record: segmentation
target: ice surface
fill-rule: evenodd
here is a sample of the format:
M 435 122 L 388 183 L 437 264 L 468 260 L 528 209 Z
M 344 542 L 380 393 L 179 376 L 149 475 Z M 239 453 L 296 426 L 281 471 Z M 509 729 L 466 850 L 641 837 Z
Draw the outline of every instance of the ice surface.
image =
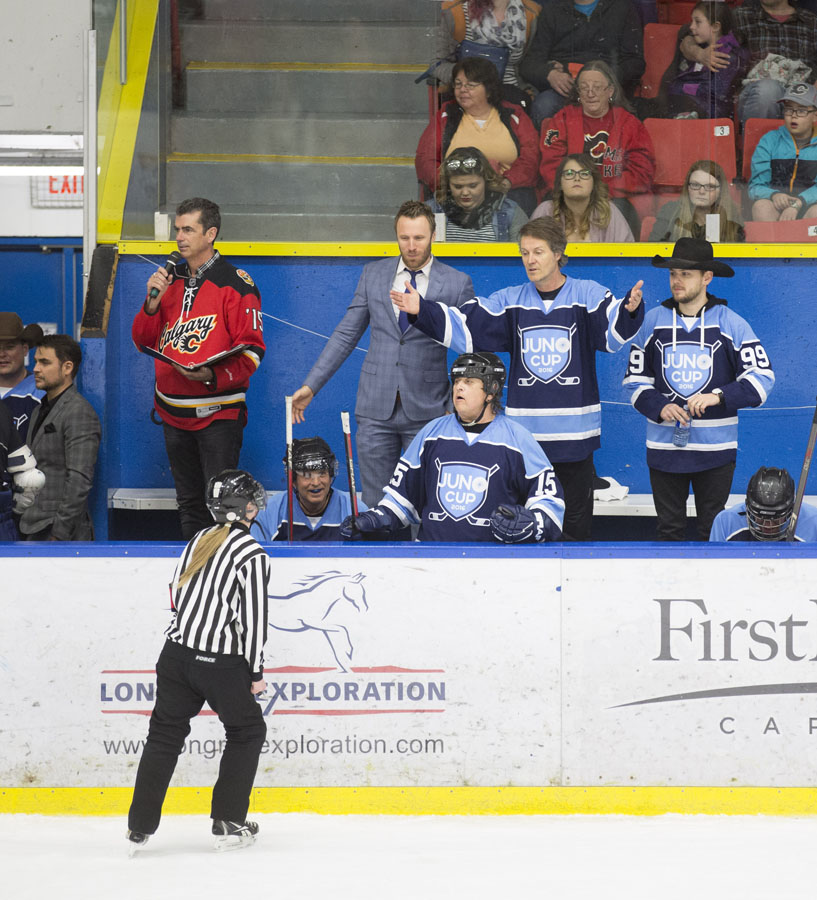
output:
M 549 900 L 648 900 L 796 900 L 815 897 L 813 862 L 817 819 L 799 818 L 670 815 L 657 817 L 593 816 L 440 816 L 436 817 L 280 815 L 251 816 L 262 825 L 258 843 L 250 848 L 220 855 L 213 850 L 209 819 L 199 816 L 167 816 L 144 850 L 128 859 L 124 818 L 0 815 L 2 895 L 9 900 L 48 900 L 53 897 L 89 900 L 166 900 L 181 898 L 284 898 L 290 900 L 403 900 L 542 898 Z

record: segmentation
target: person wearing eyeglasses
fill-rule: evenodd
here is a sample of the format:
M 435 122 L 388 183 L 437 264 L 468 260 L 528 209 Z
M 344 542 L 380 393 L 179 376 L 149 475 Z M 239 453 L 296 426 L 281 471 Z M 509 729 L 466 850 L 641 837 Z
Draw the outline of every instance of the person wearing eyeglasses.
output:
M 448 242 L 516 242 L 521 228 L 529 219 L 518 204 L 506 196 L 503 180 L 477 148 L 466 147 L 455 150 L 442 164 L 439 175 L 439 185 L 434 201 L 430 204 L 435 213 L 443 212 L 446 218 L 445 237 Z
M 719 240 L 723 242 L 744 242 L 745 236 L 740 210 L 731 195 L 728 180 L 722 167 L 716 162 L 709 160 L 698 160 L 691 165 L 686 175 L 680 198 L 676 201 L 670 201 L 660 208 L 655 224 L 649 236 L 650 241 L 670 243 L 682 237 L 706 238 L 706 217 L 713 214 L 720 216 Z
M 645 68 L 643 49 L 643 26 L 632 0 L 549 0 L 543 6 L 532 41 L 520 64 L 520 76 L 540 91 L 534 101 L 531 115 L 537 128 L 572 99 L 574 94 L 573 68 L 595 59 L 603 59 L 630 96 L 634 91 Z
M 563 158 L 557 171 L 551 200 L 546 200 L 536 208 L 532 218 L 552 216 L 562 223 L 568 242 L 630 242 L 634 240 L 632 232 L 623 215 L 609 200 L 609 190 L 592 158 L 585 153 Z
M 536 204 L 535 187 L 538 181 L 539 153 L 538 136 L 528 116 L 521 107 L 502 99 L 502 85 L 495 66 L 487 60 L 471 56 L 454 65 L 452 76 L 455 99 L 445 103 L 423 132 L 416 151 L 415 164 L 418 179 L 433 195 L 438 187 L 438 175 L 441 164 L 454 150 L 463 147 L 477 147 L 500 175 L 509 197 L 521 206 L 528 215 Z
M 749 196 L 753 202 L 752 218 L 757 221 L 782 221 L 817 217 L 817 137 L 814 132 L 817 121 L 817 89 L 810 84 L 796 83 L 789 87 L 780 102 L 783 115 L 783 126 L 766 134 L 761 138 L 752 156 Z
M 634 234 L 638 231 L 638 218 L 629 199 L 632 195 L 650 193 L 655 171 L 655 155 L 651 137 L 640 120 L 633 115 L 612 69 L 602 59 L 586 63 L 576 78 L 576 103 L 566 106 L 541 125 L 540 172 L 546 190 L 552 190 L 559 164 L 565 156 L 587 152 L 593 159 L 609 189 L 612 201 L 621 211 Z

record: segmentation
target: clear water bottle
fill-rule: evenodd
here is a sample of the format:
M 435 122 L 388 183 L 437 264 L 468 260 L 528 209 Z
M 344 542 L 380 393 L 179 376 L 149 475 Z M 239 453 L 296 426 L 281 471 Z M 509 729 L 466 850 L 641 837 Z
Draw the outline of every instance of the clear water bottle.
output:
M 691 428 L 691 421 L 684 423 L 680 421 L 676 421 L 673 432 L 672 441 L 673 445 L 677 447 L 686 447 L 689 441 Z M 683 410 L 687 411 L 687 406 L 685 405 Z

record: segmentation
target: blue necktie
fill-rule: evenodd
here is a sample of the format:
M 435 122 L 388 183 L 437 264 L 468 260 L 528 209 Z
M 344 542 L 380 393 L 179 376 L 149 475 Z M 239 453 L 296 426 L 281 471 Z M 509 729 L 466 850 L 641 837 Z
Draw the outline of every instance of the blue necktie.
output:
M 401 310 L 398 317 L 398 323 L 402 333 L 405 333 L 410 325 L 408 321 L 407 314 Z M 406 269 L 410 276 L 410 283 L 412 288 L 417 289 L 416 276 L 421 270 L 416 271 Z M 408 289 L 406 289 L 405 293 L 408 293 Z

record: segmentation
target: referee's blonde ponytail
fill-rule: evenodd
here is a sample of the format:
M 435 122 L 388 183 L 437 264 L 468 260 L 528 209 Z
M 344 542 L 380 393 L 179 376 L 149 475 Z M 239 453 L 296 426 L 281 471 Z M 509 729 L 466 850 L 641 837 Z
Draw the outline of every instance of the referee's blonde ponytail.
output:
M 189 562 L 174 586 L 177 589 L 181 588 L 197 574 L 210 560 L 228 537 L 231 525 L 226 524 L 212 530 L 200 537 L 194 549 Z

